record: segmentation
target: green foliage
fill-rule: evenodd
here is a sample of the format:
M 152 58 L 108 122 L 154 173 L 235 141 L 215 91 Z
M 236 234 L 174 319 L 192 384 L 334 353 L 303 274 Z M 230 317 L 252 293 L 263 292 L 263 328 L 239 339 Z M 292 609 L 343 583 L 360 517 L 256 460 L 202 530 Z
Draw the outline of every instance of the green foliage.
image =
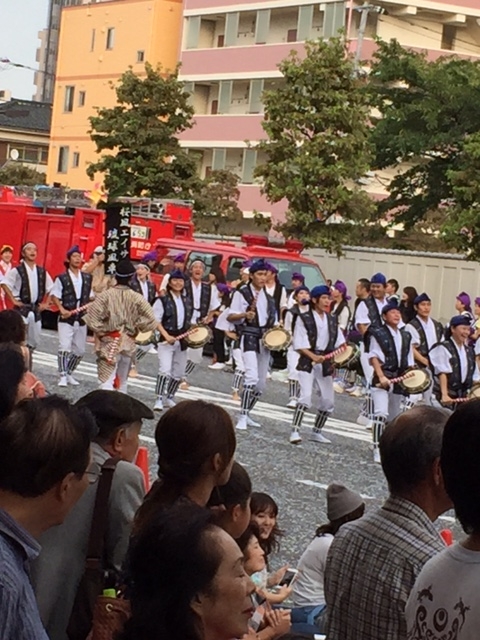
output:
M 29 186 L 34 186 L 40 184 L 45 184 L 46 175 L 34 169 L 16 162 L 7 162 L 0 170 L 0 184 L 12 186 L 20 185 Z
M 182 149 L 178 140 L 178 135 L 192 126 L 193 109 L 188 103 L 188 97 L 178 79 L 178 69 L 171 73 L 163 73 L 160 68 L 155 69 L 147 63 L 145 67 L 146 77 L 139 77 L 131 69 L 124 73 L 115 89 L 118 104 L 112 108 L 97 109 L 97 115 L 90 118 L 92 128 L 90 134 L 100 156 L 98 161 L 89 165 L 87 169 L 88 176 L 93 179 L 96 172 L 104 173 L 104 183 L 110 197 L 121 196 L 140 196 L 189 198 L 198 186 L 195 159 Z M 113 153 L 104 154 L 105 150 Z
M 308 246 L 317 245 L 339 251 L 341 246 L 359 231 L 354 223 L 363 223 L 369 219 L 373 206 L 369 197 L 356 186 L 355 181 L 369 169 L 368 121 L 369 107 L 362 80 L 357 79 L 352 60 L 342 39 L 336 38 L 329 41 L 306 42 L 306 56 L 293 52 L 279 66 L 284 82 L 277 88 L 264 94 L 265 116 L 263 126 L 268 138 L 258 144 L 258 150 L 266 154 L 267 161 L 256 169 L 256 176 L 263 180 L 263 190 L 270 202 L 288 201 L 286 222 L 278 228 L 288 237 L 300 237 Z M 339 224 L 324 224 L 338 214 L 343 221 Z
M 227 222 L 237 222 L 243 219 L 242 213 L 238 205 L 238 201 L 240 193 L 238 188 L 239 176 L 228 170 L 214 170 L 202 182 L 195 196 L 195 205 L 194 220 L 197 231 L 220 233 Z
M 469 252 L 471 258 L 480 258 L 480 223 L 477 206 L 480 189 L 479 183 L 480 79 L 480 62 L 450 57 L 430 62 L 425 55 L 406 50 L 395 41 L 387 43 L 381 41 L 372 66 L 371 81 L 368 89 L 372 103 L 382 115 L 372 119 L 372 143 L 375 149 L 374 167 L 382 168 L 406 165 L 407 170 L 395 176 L 389 188 L 389 197 L 379 204 L 379 216 L 389 211 L 394 221 L 403 223 L 408 231 L 437 211 L 443 215 L 440 225 L 445 241 L 452 247 Z

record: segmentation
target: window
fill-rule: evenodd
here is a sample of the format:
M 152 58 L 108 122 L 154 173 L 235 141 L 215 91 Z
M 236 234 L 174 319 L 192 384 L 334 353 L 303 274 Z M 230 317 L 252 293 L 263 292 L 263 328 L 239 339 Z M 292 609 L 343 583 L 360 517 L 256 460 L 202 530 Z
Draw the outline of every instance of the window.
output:
M 443 26 L 441 47 L 442 49 L 451 51 L 455 49 L 454 48 L 457 32 L 456 27 L 452 25 L 445 24 Z
M 72 168 L 77 168 L 79 167 L 80 159 L 80 154 L 79 152 L 75 152 L 73 153 L 72 162 Z
M 287 42 L 296 42 L 297 40 L 297 29 L 289 29 L 287 32 Z
M 75 87 L 73 86 L 66 86 L 65 88 L 64 105 L 64 112 L 72 112 L 73 110 L 74 101 Z
M 244 257 L 240 257 L 234 256 L 236 257 L 230 257 L 229 259 L 226 276 L 226 281 L 231 282 L 240 279 L 240 270 L 245 259 Z
M 187 262 L 187 266 L 191 265 L 193 261 L 198 259 L 203 261 L 206 265 L 206 269 L 207 275 L 212 267 L 220 267 L 222 260 L 222 254 L 216 254 L 208 253 L 200 251 L 191 251 L 188 257 Z
M 48 148 L 39 146 L 25 144 L 27 145 L 9 145 L 8 150 L 8 157 L 10 154 L 10 150 L 14 148 L 19 152 L 18 161 L 24 163 L 40 164 L 45 165 L 48 163 Z
M 60 146 L 58 155 L 57 172 L 60 173 L 67 173 L 68 167 L 69 146 Z
M 141 63 L 144 62 L 145 57 L 145 53 L 143 50 L 139 50 L 138 52 L 137 50 L 137 63 Z
M 224 43 L 225 37 L 224 35 L 219 35 L 217 39 L 217 47 L 220 48 L 224 47 Z
M 107 30 L 106 43 L 106 49 L 108 50 L 112 50 L 114 46 L 115 34 L 115 28 L 108 28 Z
M 84 91 L 79 91 L 78 98 L 78 105 L 79 107 L 83 107 L 85 104 L 86 92 Z
M 91 41 L 90 50 L 92 52 L 94 51 L 95 43 L 96 30 L 94 29 L 92 29 L 91 37 Z

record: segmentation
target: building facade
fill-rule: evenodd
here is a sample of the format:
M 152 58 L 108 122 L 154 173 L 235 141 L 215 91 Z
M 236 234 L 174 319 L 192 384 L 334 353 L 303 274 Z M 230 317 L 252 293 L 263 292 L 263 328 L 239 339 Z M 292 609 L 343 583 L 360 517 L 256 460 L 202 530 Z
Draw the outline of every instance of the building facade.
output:
M 42 173 L 46 172 L 48 157 L 50 124 L 51 118 L 51 105 L 44 103 L 12 98 L 6 95 L 0 103 L 0 167 L 10 164 L 22 164 Z
M 255 143 L 265 137 L 262 127 L 263 112 L 262 93 L 283 81 L 276 65 L 294 49 L 301 50 L 304 40 L 335 36 L 341 28 L 347 33 L 352 53 L 361 47 L 361 59 L 368 59 L 373 52 L 375 35 L 386 40 L 395 38 L 403 45 L 426 51 L 432 58 L 453 53 L 476 57 L 480 56 L 480 0 L 373 0 L 367 11 L 368 15 L 363 41 L 358 38 L 361 16 L 357 8 L 364 4 L 361 0 L 325 0 L 316 4 L 309 0 L 199 0 L 185 0 L 181 58 L 181 77 L 185 81 L 195 109 L 195 126 L 182 135 L 182 144 L 197 156 L 201 178 L 216 169 L 229 169 L 240 177 L 240 206 L 247 216 L 257 210 L 278 219 L 286 209 L 284 203 L 269 204 L 260 192 L 260 186 L 254 177 L 255 166 L 265 160 L 255 149 Z M 381 175 L 366 176 L 364 187 L 374 196 L 381 197 L 391 176 L 388 171 Z
M 90 183 L 85 173 L 87 165 L 97 159 L 95 148 L 88 133 L 90 126 L 89 117 L 95 115 L 97 107 L 112 107 L 116 102 L 116 95 L 112 85 L 118 82 L 121 75 L 130 68 L 140 75 L 144 72 L 144 66 L 147 61 L 154 66 L 160 64 L 165 69 L 174 69 L 178 61 L 182 16 L 182 0 L 105 0 L 99 3 L 65 7 L 62 11 L 56 76 L 47 182 L 55 182 L 74 188 L 88 188 Z

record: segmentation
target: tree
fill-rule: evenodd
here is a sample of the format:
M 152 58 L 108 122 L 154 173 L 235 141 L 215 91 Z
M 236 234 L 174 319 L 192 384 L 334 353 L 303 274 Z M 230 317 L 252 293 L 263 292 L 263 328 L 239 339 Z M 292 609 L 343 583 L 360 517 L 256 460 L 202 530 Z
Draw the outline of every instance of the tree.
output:
M 293 52 L 278 65 L 284 80 L 279 87 L 264 93 L 265 117 L 263 126 L 268 138 L 258 144 L 257 149 L 266 154 L 266 162 L 257 168 L 256 175 L 263 180 L 263 190 L 270 202 L 287 201 L 286 222 L 278 227 L 288 237 L 300 237 L 309 245 L 321 245 L 330 250 L 337 250 L 359 230 L 358 223 L 363 223 L 370 218 L 373 205 L 368 195 L 361 191 L 355 183 L 369 168 L 368 117 L 369 107 L 362 80 L 357 77 L 352 58 L 348 53 L 343 39 L 335 38 L 328 41 L 321 40 L 306 43 L 304 56 Z M 325 224 L 335 218 L 339 219 L 336 224 Z
M 148 62 L 145 66 L 146 77 L 141 78 L 130 69 L 123 74 L 115 90 L 118 104 L 112 108 L 97 109 L 97 115 L 90 118 L 91 128 L 90 135 L 96 145 L 97 153 L 102 154 L 98 161 L 89 165 L 87 169 L 88 175 L 92 180 L 97 172 L 105 173 L 104 183 L 110 197 L 121 196 L 140 196 L 189 198 L 198 185 L 195 159 L 183 150 L 178 141 L 178 135 L 192 126 L 193 109 L 188 103 L 188 97 L 178 79 L 178 68 L 172 73 L 162 73 L 160 68 L 154 69 Z M 104 154 L 105 150 L 113 153 Z
M 389 197 L 379 204 L 379 217 L 389 212 L 394 222 L 403 224 L 407 230 L 413 228 L 437 211 L 441 212 L 443 221 L 440 226 L 444 239 L 459 250 L 469 250 L 472 258 L 480 258 L 480 221 L 477 222 L 476 204 L 480 191 L 478 183 L 480 114 L 480 64 L 476 61 L 451 57 L 428 61 L 426 55 L 404 49 L 395 41 L 387 43 L 379 41 L 371 71 L 369 91 L 373 105 L 381 115 L 373 119 L 371 140 L 375 150 L 374 168 L 407 167 L 396 175 L 389 186 Z
M 238 188 L 239 177 L 231 171 L 225 170 L 214 170 L 203 180 L 195 197 L 195 209 L 194 216 L 195 226 L 198 231 L 218 233 L 226 222 L 239 222 L 243 216 L 238 204 L 240 192 Z
M 34 186 L 38 184 L 45 184 L 45 174 L 38 171 L 32 168 L 19 163 L 7 162 L 0 170 L 0 184 L 14 186 L 19 185 L 30 186 Z

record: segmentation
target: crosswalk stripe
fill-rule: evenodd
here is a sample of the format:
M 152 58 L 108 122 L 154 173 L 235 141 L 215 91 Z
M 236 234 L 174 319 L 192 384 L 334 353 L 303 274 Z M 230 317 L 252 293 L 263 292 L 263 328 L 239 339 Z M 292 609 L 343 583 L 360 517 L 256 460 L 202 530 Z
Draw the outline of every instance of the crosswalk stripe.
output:
M 233 412 L 239 411 L 239 404 L 233 400 L 229 394 L 198 387 L 191 386 L 187 391 L 178 390 L 177 396 L 182 399 L 200 399 L 219 403 Z M 371 442 L 371 437 L 363 428 L 355 423 L 329 417 L 323 431 L 340 436 L 363 442 Z M 282 406 L 260 400 L 256 405 L 253 413 L 257 416 L 272 419 L 278 422 L 290 425 L 293 417 L 293 411 Z M 145 390 L 155 390 L 156 379 L 154 377 L 140 374 L 137 378 L 129 378 L 128 386 Z M 36 351 L 34 357 L 34 362 L 49 368 L 57 368 L 57 356 L 46 352 Z M 97 370 L 95 364 L 82 361 L 74 373 L 90 378 L 97 379 Z M 311 429 L 314 423 L 315 415 L 306 413 L 301 428 Z

